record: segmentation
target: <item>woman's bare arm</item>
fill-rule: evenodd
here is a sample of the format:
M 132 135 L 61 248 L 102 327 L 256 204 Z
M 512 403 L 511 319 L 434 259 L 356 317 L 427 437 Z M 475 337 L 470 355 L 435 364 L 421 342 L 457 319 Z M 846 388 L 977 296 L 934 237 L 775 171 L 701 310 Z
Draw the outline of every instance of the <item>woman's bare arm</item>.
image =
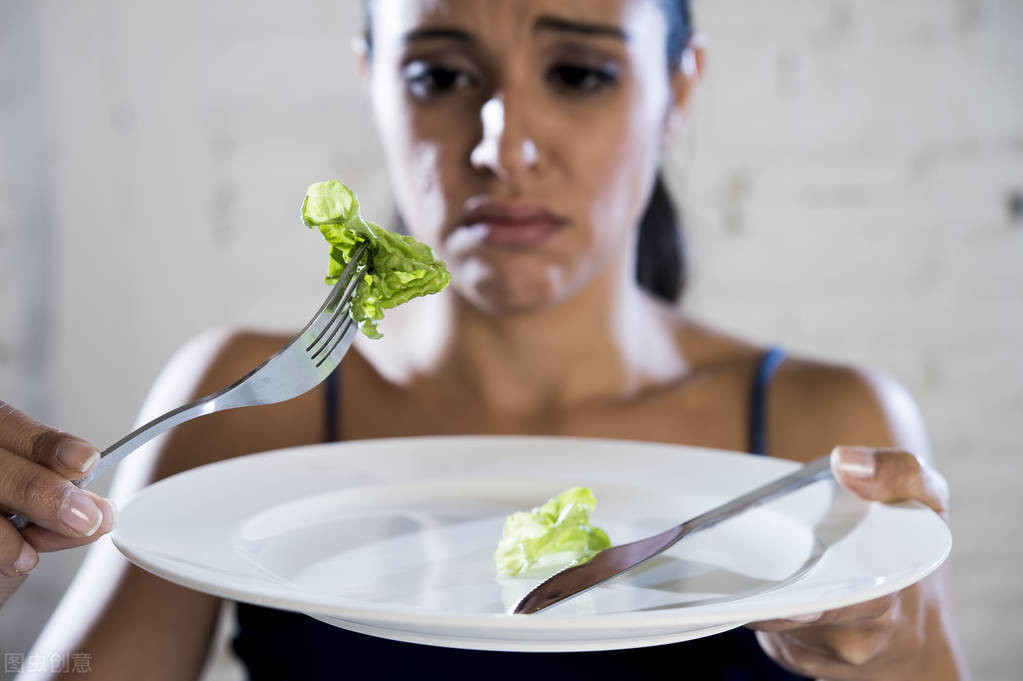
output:
M 922 418 L 905 389 L 886 377 L 866 372 L 797 361 L 780 371 L 773 401 L 771 445 L 775 453 L 806 460 L 835 448 L 831 456 L 838 480 L 852 492 L 866 499 L 885 502 L 912 499 L 927 505 L 947 519 L 949 490 L 944 479 L 934 468 Z M 961 680 L 968 676 L 956 636 L 943 569 L 924 580 L 890 596 L 841 609 L 789 619 L 752 624 L 765 651 L 780 664 L 803 675 L 831 681 L 935 679 Z
M 183 680 L 196 678 L 204 664 L 220 604 L 220 599 L 173 584 L 129 564 L 106 539 L 92 548 L 76 578 L 36 644 L 35 653 L 80 653 L 87 655 L 94 675 L 107 681 L 149 679 Z M 241 409 L 209 415 L 178 426 L 121 463 L 109 497 L 117 504 L 123 503 L 133 492 L 159 479 L 210 462 L 270 448 L 302 444 L 318 436 L 318 422 L 310 412 L 309 395 L 281 405 Z M 186 345 L 166 366 L 147 398 L 140 421 L 146 421 L 184 403 L 230 384 L 278 349 L 288 339 L 254 334 L 218 332 L 205 335 Z M 51 675 L 24 675 L 18 681 L 38 681 Z

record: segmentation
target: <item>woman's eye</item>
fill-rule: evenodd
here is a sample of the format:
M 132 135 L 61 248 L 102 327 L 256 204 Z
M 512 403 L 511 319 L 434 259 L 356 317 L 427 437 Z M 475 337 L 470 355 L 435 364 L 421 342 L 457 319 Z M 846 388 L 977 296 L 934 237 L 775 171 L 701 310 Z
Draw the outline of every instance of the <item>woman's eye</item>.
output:
M 617 81 L 615 72 L 610 69 L 568 64 L 562 64 L 551 67 L 547 74 L 547 79 L 550 84 L 559 90 L 577 94 L 585 94 L 597 92 L 614 85 Z
M 413 62 L 404 68 L 403 74 L 409 90 L 413 96 L 422 99 L 435 97 L 471 86 L 474 82 L 473 76 L 464 70 L 420 62 Z

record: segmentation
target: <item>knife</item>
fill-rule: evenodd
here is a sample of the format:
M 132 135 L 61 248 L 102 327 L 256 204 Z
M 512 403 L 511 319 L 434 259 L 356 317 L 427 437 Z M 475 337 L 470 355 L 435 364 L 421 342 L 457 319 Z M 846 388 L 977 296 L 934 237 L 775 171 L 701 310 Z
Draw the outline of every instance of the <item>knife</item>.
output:
M 513 609 L 512 614 L 534 614 L 616 577 L 640 565 L 669 548 L 685 537 L 714 525 L 775 498 L 796 490 L 816 481 L 831 477 L 830 456 L 823 456 L 801 467 L 792 473 L 760 487 L 658 534 L 629 543 L 608 548 L 598 553 L 588 562 L 570 567 L 550 577 L 524 596 Z

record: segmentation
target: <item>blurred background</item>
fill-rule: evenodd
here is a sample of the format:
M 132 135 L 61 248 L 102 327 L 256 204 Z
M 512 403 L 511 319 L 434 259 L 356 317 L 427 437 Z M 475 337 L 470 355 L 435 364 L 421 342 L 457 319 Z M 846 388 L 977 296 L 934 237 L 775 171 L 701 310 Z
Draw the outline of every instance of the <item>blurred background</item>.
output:
M 1023 3 L 1015 0 L 777 0 L 771 3 L 695 0 L 696 22 L 709 38 L 708 69 L 685 132 L 671 151 L 667 173 L 684 209 L 695 272 L 685 304 L 692 313 L 737 334 L 804 354 L 872 366 L 897 377 L 916 396 L 930 429 L 937 463 L 951 482 L 954 547 L 950 567 L 962 640 L 977 679 L 1016 679 L 1023 660 L 1023 586 L 1019 580 L 1023 418 Z M 348 41 L 362 26 L 355 0 L 132 2 L 128 0 L 0 2 L 0 398 L 103 447 L 126 433 L 162 363 L 187 339 L 212 326 L 237 325 L 296 330 L 323 296 L 326 244 L 299 221 L 299 204 L 309 183 L 335 176 L 358 189 L 367 216 L 384 222 L 391 213 L 388 185 L 368 109 L 355 77 Z M 49 556 L 0 613 L 0 652 L 27 652 L 84 555 L 81 549 Z M 223 654 L 211 661 L 208 680 L 239 678 Z

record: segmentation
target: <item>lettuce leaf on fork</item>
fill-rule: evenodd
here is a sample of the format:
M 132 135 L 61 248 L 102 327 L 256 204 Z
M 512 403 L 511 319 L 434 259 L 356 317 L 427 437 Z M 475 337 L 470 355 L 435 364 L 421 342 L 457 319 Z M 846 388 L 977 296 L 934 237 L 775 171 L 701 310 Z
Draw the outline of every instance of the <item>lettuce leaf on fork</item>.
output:
M 600 551 L 611 546 L 610 539 L 604 531 L 590 524 L 589 515 L 596 505 L 595 495 L 589 488 L 571 487 L 530 512 L 517 512 L 508 517 L 495 556 L 499 574 L 511 576 L 536 570 L 565 567 L 586 562 Z
M 302 221 L 311 228 L 317 227 L 331 246 L 329 267 L 325 282 L 331 286 L 336 283 L 357 244 L 368 241 L 369 255 L 365 272 L 353 296 L 351 315 L 364 334 L 371 338 L 381 338 L 376 324 L 383 316 L 383 310 L 395 307 L 415 297 L 438 292 L 448 285 L 450 276 L 443 261 L 437 258 L 429 246 L 409 236 L 389 231 L 361 217 L 357 197 L 349 187 L 334 179 L 310 185 L 302 205 Z

